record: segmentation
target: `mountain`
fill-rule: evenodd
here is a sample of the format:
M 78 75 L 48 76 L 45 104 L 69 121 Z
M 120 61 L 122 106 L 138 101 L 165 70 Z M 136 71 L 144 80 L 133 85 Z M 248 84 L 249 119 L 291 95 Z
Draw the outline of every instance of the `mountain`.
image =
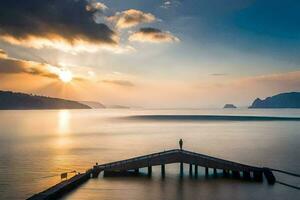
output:
M 106 108 L 106 106 L 99 102 L 87 101 L 80 101 L 78 102 L 86 105 L 94 109 L 102 109 Z
M 249 108 L 300 108 L 300 92 L 291 92 L 289 93 L 283 93 L 270 97 L 265 98 L 267 99 L 262 100 L 258 98 L 255 100 Z
M 225 109 L 226 108 L 238 108 L 233 104 L 225 104 L 223 108 Z
M 20 110 L 25 109 L 23 110 L 32 109 L 88 109 L 92 108 L 88 106 L 75 101 L 67 100 L 63 99 L 40 96 L 22 93 L 17 93 L 9 91 L 0 91 L 0 110 Z

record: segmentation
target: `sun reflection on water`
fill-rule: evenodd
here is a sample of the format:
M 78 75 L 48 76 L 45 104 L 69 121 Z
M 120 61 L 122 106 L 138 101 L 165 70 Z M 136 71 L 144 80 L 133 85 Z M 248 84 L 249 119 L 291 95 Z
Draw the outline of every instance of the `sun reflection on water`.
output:
M 65 148 L 69 145 L 70 141 L 69 133 L 71 132 L 70 124 L 70 120 L 71 114 L 69 110 L 60 110 L 58 113 L 58 124 L 57 131 L 59 135 L 57 143 L 58 147 L 62 147 Z
M 69 133 L 70 131 L 70 114 L 69 110 L 60 110 L 58 113 L 58 131 L 59 133 L 64 135 Z

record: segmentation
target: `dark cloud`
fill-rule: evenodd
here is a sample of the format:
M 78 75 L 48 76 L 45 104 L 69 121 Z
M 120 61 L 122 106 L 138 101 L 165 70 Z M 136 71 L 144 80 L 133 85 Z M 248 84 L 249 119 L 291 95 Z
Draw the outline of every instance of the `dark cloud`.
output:
M 3 35 L 10 36 L 17 40 L 21 40 L 28 39 L 28 37 L 34 37 L 49 38 L 57 36 L 62 38 L 72 44 L 79 39 L 89 42 L 95 42 L 107 44 L 116 44 L 117 42 L 115 39 L 116 35 L 106 24 L 96 24 L 93 19 L 93 12 L 85 10 L 88 3 L 86 0 L 0 0 L 0 34 Z
M 23 67 L 22 63 L 21 63 L 18 61 L 16 61 L 8 59 L 4 59 L 0 58 L 0 74 L 8 74 L 21 73 L 26 72 L 24 67 Z
M 163 32 L 159 29 L 155 28 L 148 27 L 146 28 L 142 28 L 141 27 L 140 32 L 142 32 L 146 34 L 159 33 Z
M 131 87 L 135 86 L 134 85 L 132 82 L 124 80 L 103 80 L 100 82 L 111 84 L 122 86 Z
M 46 68 L 46 64 L 35 62 L 24 60 L 14 59 L 6 56 L 7 57 L 1 57 L 0 55 L 0 75 L 3 74 L 27 74 L 40 76 L 57 79 L 58 75 L 54 73 L 49 72 Z M 0 52 L 4 52 L 5 55 L 6 55 L 4 51 L 0 49 Z
M 130 41 L 149 42 L 157 43 L 170 42 L 176 42 L 180 41 L 177 37 L 173 35 L 169 32 L 164 32 L 159 29 L 147 27 L 148 28 L 142 28 L 138 31 L 130 35 L 129 39 Z

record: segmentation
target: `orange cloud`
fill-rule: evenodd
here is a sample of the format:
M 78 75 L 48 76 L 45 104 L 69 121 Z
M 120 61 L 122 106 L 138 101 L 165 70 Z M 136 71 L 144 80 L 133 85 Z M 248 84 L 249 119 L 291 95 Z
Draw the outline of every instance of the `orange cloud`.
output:
M 52 79 L 59 79 L 59 75 L 62 69 L 45 63 L 40 63 L 38 62 L 19 59 L 12 58 L 7 56 L 7 55 L 4 51 L 0 49 L 0 75 L 9 75 L 24 74 L 36 76 L 44 77 Z M 80 81 L 87 80 L 82 77 L 74 76 L 74 80 Z
M 134 33 L 129 37 L 129 41 L 147 42 L 154 43 L 164 43 L 177 42 L 181 41 L 177 37 L 173 35 L 169 32 L 164 32 L 158 29 L 154 28 L 141 28 L 140 30 Z
M 131 9 L 120 12 L 118 12 L 114 15 L 106 18 L 109 22 L 113 22 L 116 26 L 117 28 L 121 29 L 133 27 L 143 23 L 150 23 L 155 21 L 156 20 L 155 16 L 150 13 L 145 13 L 139 10 Z
M 4 59 L 8 57 L 7 56 L 6 52 L 1 49 L 0 50 L 0 59 Z
M 58 75 L 47 70 L 48 66 L 47 64 L 40 63 L 36 62 L 23 60 L 15 59 L 8 57 L 0 57 L 0 74 L 26 74 L 42 76 L 44 77 L 57 79 Z
M 41 37 L 42 36 L 27 35 L 26 37 L 18 38 L 11 35 L 4 35 L 0 36 L 0 39 L 11 44 L 16 45 L 22 46 L 30 48 L 40 49 L 45 48 L 50 48 L 57 49 L 62 51 L 71 53 L 86 52 L 95 52 L 101 50 L 108 50 L 117 53 L 121 53 L 129 51 L 130 49 L 118 45 L 119 40 L 118 36 L 114 37 L 115 44 L 107 44 L 95 41 L 90 41 L 82 37 L 79 37 L 70 41 L 70 40 L 55 34 L 48 34 Z

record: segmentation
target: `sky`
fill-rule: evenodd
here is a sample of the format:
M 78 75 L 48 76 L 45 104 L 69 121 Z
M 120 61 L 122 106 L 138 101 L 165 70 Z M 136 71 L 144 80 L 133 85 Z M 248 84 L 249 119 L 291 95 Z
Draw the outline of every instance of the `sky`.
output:
M 97 0 L 1 0 L 0 6 L 0 89 L 85 101 L 98 101 L 107 105 L 121 105 L 150 108 L 218 108 L 229 102 L 243 107 L 250 105 L 254 99 L 267 97 L 283 92 L 300 91 L 300 2 L 296 0 L 223 0 Z

